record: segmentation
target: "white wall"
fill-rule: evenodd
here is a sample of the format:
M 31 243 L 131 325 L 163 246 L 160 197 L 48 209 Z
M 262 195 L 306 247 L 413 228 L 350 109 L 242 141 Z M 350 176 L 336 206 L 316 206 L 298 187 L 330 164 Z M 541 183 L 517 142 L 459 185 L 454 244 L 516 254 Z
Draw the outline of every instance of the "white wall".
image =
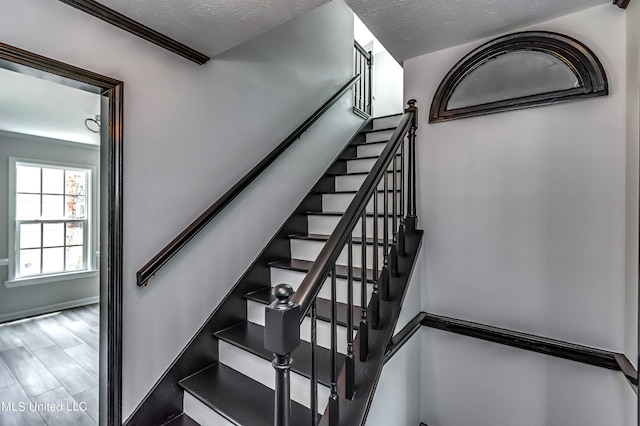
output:
M 640 133 L 640 5 L 635 1 L 630 3 L 626 13 L 626 52 L 627 78 L 626 82 L 627 102 L 627 110 L 626 181 L 626 303 L 626 327 L 625 352 L 630 360 L 637 366 L 638 318 L 638 179 L 638 165 Z
M 373 88 L 374 100 L 374 116 L 378 117 L 400 113 L 404 110 L 403 95 L 403 83 L 404 73 L 403 69 L 386 49 L 374 55 L 374 84 Z
M 421 355 L 422 374 L 421 421 L 431 426 L 508 426 L 636 426 L 633 416 L 634 395 L 624 376 L 620 373 L 575 362 L 513 348 L 433 329 L 423 327 Z
M 25 159 L 80 164 L 99 168 L 100 152 L 98 147 L 81 144 L 62 144 L 47 139 L 31 136 L 0 132 L 0 258 L 5 259 L 9 257 L 8 231 L 9 221 L 8 195 L 9 157 L 16 157 Z M 18 287 L 7 288 L 3 284 L 8 278 L 8 266 L 0 266 L 0 321 L 6 321 L 45 312 L 65 306 L 70 307 L 74 304 L 82 303 L 88 299 L 98 298 L 98 277 L 87 278 Z
M 427 124 L 430 102 L 441 79 L 459 59 L 484 41 L 456 47 L 409 60 L 405 64 L 405 99 L 416 97 L 421 112 L 418 133 L 418 210 L 420 225 L 426 230 L 423 271 L 426 281 L 423 297 L 423 308 L 431 312 L 617 351 L 624 350 L 625 140 L 625 88 L 624 13 L 609 4 L 536 25 L 531 28 L 561 32 L 579 39 L 592 49 L 601 60 L 608 75 L 611 93 L 608 97 L 521 110 L 434 124 Z
M 608 4 L 526 28 L 561 32 L 584 42 L 601 60 L 608 75 L 611 94 L 605 98 L 527 109 L 430 125 L 427 120 L 430 103 L 442 78 L 460 58 L 486 40 L 431 53 L 405 62 L 405 99 L 416 98 L 421 112 L 418 133 L 418 202 L 419 226 L 425 230 L 422 306 L 425 311 L 621 352 L 625 350 L 625 226 L 626 208 L 625 185 L 626 147 L 625 118 L 625 12 Z M 529 425 L 632 425 L 633 399 L 626 395 L 628 385 L 620 374 L 429 330 L 423 342 L 422 420 L 431 426 L 508 424 Z
M 135 271 L 263 157 L 352 76 L 353 16 L 341 0 L 337 0 L 291 20 L 282 26 L 223 54 L 201 67 L 58 2 L 46 0 L 3 0 L 0 4 L 0 41 L 118 79 L 125 82 L 124 214 L 123 411 L 125 419 L 254 258 L 360 124 L 350 113 L 349 95 L 304 139 L 302 146 L 289 152 L 263 177 L 267 189 L 251 190 L 229 208 L 143 289 L 135 285 Z

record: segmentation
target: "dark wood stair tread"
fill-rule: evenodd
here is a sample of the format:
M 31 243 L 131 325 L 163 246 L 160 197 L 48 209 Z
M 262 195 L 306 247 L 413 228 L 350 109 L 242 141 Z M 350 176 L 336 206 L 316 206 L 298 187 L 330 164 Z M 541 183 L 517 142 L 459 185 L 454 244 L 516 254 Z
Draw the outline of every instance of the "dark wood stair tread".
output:
M 358 191 L 352 190 L 346 190 L 342 191 L 338 190 L 335 190 L 331 191 L 315 191 L 312 193 L 324 195 L 327 194 L 357 194 Z M 385 191 L 382 189 L 380 189 L 376 191 L 377 193 L 384 194 Z M 388 192 L 390 193 L 395 192 L 390 187 L 387 191 Z M 396 193 L 400 191 L 399 187 L 396 191 Z
M 326 242 L 330 237 L 329 235 L 321 234 L 292 234 L 287 237 L 293 239 L 311 241 Z M 362 241 L 362 237 L 352 237 L 353 243 L 360 245 Z M 367 245 L 373 245 L 373 237 L 367 237 L 366 240 Z M 378 238 L 378 244 L 383 246 L 384 242 L 384 238 Z M 392 244 L 392 239 L 388 239 L 388 243 Z
M 371 129 L 362 131 L 361 133 L 365 133 L 365 134 L 369 133 L 373 133 L 394 130 L 398 127 L 396 126 L 392 127 L 390 127 L 378 129 Z
M 272 303 L 275 299 L 272 293 L 272 288 L 269 287 L 264 289 L 249 293 L 244 296 L 247 299 L 266 305 Z M 331 322 L 331 301 L 323 298 L 316 298 L 316 311 L 318 319 L 327 322 Z M 347 304 L 343 303 L 337 302 L 337 323 L 342 326 L 347 327 Z M 360 308 L 357 306 L 353 306 L 354 330 L 359 328 Z M 306 316 L 310 316 L 309 312 Z
M 269 262 L 267 266 L 307 273 L 314 262 L 297 259 L 286 259 L 277 261 Z M 342 265 L 336 265 L 336 277 L 347 279 L 347 267 Z M 352 267 L 354 280 L 361 278 L 361 268 L 357 267 Z M 367 281 L 373 283 L 373 269 L 367 269 Z
M 311 211 L 307 211 L 302 214 L 308 215 L 321 216 L 343 216 L 345 212 L 333 211 L 323 211 L 319 212 Z M 389 209 L 388 214 L 388 218 L 392 220 L 393 216 L 391 209 Z M 378 217 L 383 219 L 384 211 L 378 213 Z M 369 212 L 365 214 L 368 217 L 373 217 L 375 213 L 369 213 Z M 399 222 L 400 218 L 399 211 L 397 217 Z
M 246 321 L 215 333 L 214 334 L 217 338 L 225 341 L 264 359 L 271 362 L 275 356 L 264 348 L 264 327 L 250 322 Z M 292 354 L 293 362 L 291 370 L 304 376 L 310 379 L 311 373 L 311 344 L 303 340 L 300 345 Z M 318 382 L 326 386 L 330 386 L 330 370 L 331 350 L 317 345 L 316 351 L 318 366 Z M 340 369 L 344 359 L 344 355 L 338 353 L 338 369 Z
M 372 155 L 368 156 L 359 157 L 345 158 L 341 158 L 336 161 L 348 161 L 363 160 L 367 160 L 378 159 L 379 157 L 379 155 Z M 401 155 L 399 151 L 396 155 L 396 157 L 399 157 Z
M 199 424 L 188 416 L 183 413 L 178 416 L 163 424 L 162 426 L 200 426 Z
M 367 175 L 371 172 L 342 172 L 338 173 L 330 173 L 326 174 L 326 176 L 333 177 L 350 176 Z M 386 173 L 390 174 L 393 174 L 393 171 L 390 170 Z M 400 173 L 402 171 L 398 169 L 396 173 Z
M 217 363 L 181 381 L 180 386 L 206 405 L 234 423 L 241 425 L 262 426 L 273 426 L 274 412 L 274 391 L 258 382 L 220 363 Z M 295 401 L 291 401 L 291 425 L 305 425 L 310 423 L 310 413 L 308 409 Z

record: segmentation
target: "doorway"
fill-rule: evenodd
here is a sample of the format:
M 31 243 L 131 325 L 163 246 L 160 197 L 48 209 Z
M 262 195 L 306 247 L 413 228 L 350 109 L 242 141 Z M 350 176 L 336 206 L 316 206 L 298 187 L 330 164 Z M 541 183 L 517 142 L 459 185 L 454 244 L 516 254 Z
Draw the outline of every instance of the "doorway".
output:
M 76 158 L 49 160 L 37 155 L 13 155 L 8 160 L 9 190 L 6 205 L 9 216 L 7 237 L 9 253 L 3 266 L 7 271 L 2 290 L 32 288 L 34 296 L 70 279 L 87 285 L 75 285 L 76 289 L 89 292 L 92 274 L 97 282 L 93 294 L 82 294 L 71 301 L 9 313 L 0 321 L 9 332 L 2 337 L 9 348 L 0 361 L 0 392 L 4 379 L 5 390 L 19 396 L 11 405 L 3 400 L 1 417 L 32 414 L 33 424 L 121 424 L 122 216 L 122 112 L 123 84 L 119 81 L 0 43 L 0 72 L 22 79 L 31 78 L 35 85 L 56 83 L 67 95 L 94 99 L 98 114 L 89 113 L 82 125 L 95 133 L 95 165 L 87 153 L 90 149 L 72 138 L 30 136 L 20 140 L 20 132 L 9 133 L 15 146 L 56 141 L 64 140 L 81 154 Z M 97 354 L 98 363 L 92 362 L 88 354 Z M 70 422 L 64 422 L 64 415 L 69 415 Z M 42 373 L 35 378 L 34 368 Z M 43 386 L 43 376 L 50 381 Z

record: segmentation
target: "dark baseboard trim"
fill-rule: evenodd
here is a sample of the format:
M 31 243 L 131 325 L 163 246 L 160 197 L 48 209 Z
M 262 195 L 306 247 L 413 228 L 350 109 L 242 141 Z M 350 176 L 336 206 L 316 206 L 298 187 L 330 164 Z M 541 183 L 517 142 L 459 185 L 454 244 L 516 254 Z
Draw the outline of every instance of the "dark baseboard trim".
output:
M 210 58 L 206 55 L 168 37 L 120 13 L 101 4 L 94 0 L 58 0 L 63 3 L 82 11 L 137 36 L 196 63 L 201 65 L 207 62 Z
M 388 362 L 397 352 L 420 328 L 422 326 L 422 322 L 428 314 L 420 312 L 399 332 L 395 335 L 392 338 L 386 349 L 384 357 L 384 363 Z
M 600 349 L 575 344 L 553 339 L 467 321 L 433 314 L 427 314 L 423 320 L 422 325 L 501 344 L 592 365 L 613 370 L 620 371 L 620 367 L 615 358 L 616 353 Z
M 368 119 L 371 117 L 367 113 L 362 111 L 358 108 L 354 106 L 353 108 L 353 112 L 360 117 L 364 119 Z
M 622 9 L 626 9 L 628 6 L 630 2 L 630 0 L 613 0 L 613 4 L 617 6 Z

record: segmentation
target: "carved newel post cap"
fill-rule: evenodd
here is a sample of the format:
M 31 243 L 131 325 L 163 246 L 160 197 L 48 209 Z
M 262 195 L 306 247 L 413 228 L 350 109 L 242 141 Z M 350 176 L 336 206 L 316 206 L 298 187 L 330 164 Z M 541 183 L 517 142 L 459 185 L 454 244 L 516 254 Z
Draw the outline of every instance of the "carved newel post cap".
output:
M 411 99 L 407 102 L 410 107 L 415 107 L 417 101 L 415 99 Z
M 278 305 L 289 305 L 291 296 L 294 292 L 293 288 L 287 284 L 278 284 L 273 288 L 272 293 L 276 297 Z

